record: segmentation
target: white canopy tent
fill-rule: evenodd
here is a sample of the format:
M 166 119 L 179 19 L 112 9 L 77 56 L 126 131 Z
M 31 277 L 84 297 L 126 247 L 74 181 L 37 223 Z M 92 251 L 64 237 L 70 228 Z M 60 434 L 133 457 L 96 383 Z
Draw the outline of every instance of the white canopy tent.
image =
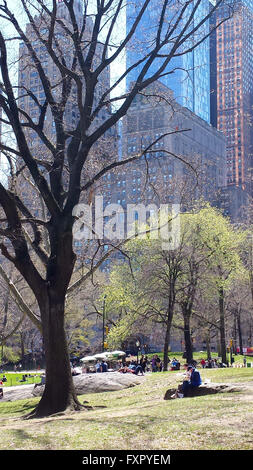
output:
M 85 362 L 91 362 L 96 361 L 96 357 L 94 356 L 86 356 L 81 359 L 80 360 L 80 361 Z
M 110 351 L 108 352 L 100 353 L 96 354 L 93 356 L 86 356 L 81 359 L 82 362 L 95 362 L 98 360 L 109 360 L 116 359 L 116 360 L 126 355 L 126 353 L 122 351 Z

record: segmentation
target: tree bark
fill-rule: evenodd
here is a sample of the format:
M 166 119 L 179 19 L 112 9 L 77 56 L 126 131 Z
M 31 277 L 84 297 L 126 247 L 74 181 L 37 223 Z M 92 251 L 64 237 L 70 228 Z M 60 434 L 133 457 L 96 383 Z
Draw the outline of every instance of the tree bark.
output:
M 166 371 L 167 371 L 168 367 L 168 357 L 170 341 L 170 334 L 172 321 L 173 313 L 174 313 L 172 309 L 171 311 L 168 312 L 165 337 L 164 343 L 163 354 L 163 370 Z
M 67 343 L 64 326 L 64 299 L 60 299 L 56 292 L 50 292 L 48 299 L 44 299 L 44 301 L 41 313 L 42 319 L 43 339 L 46 363 L 46 380 L 45 389 L 42 397 L 35 410 L 31 415 L 33 417 L 43 417 L 68 410 L 80 410 L 82 406 L 79 402 L 74 388 L 72 376 Z
M 239 345 L 240 354 L 243 355 L 243 345 L 242 336 L 241 321 L 241 317 L 240 312 L 238 312 L 237 317 L 237 327 L 238 331 Z
M 185 345 L 186 359 L 187 363 L 191 363 L 193 359 L 193 352 L 191 336 L 190 327 L 190 316 L 188 312 L 187 311 L 183 311 L 184 325 L 184 335 Z
M 207 358 L 208 360 L 211 359 L 211 352 L 210 341 L 210 337 L 209 333 L 207 333 L 206 338 L 206 344 L 207 354 Z
M 24 368 L 25 367 L 26 368 L 25 350 L 25 333 L 21 331 L 19 337 L 20 335 L 20 348 L 21 358 L 21 362 Z
M 219 288 L 219 301 L 220 321 L 220 329 L 219 327 L 220 335 L 221 357 L 223 363 L 227 363 L 226 343 L 225 332 L 225 317 L 224 298 L 224 292 L 223 288 Z

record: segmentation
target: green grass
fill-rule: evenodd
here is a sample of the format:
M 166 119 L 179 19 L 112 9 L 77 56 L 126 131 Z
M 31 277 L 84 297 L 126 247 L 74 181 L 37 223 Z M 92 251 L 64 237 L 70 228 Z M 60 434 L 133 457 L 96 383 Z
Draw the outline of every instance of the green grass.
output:
M 142 385 L 120 391 L 91 394 L 79 397 L 81 401 L 88 400 L 93 410 L 34 420 L 23 420 L 22 416 L 32 410 L 38 401 L 36 398 L 22 401 L 0 403 L 1 435 L 0 449 L 21 449 L 30 450 L 41 449 L 45 450 L 78 449 L 86 450 L 99 449 L 170 449 L 203 449 L 240 450 L 253 449 L 253 369 L 244 368 L 238 369 L 229 368 L 227 369 L 206 369 L 201 372 L 202 376 L 214 382 L 239 383 L 248 385 L 243 391 L 167 401 L 163 399 L 166 389 L 175 387 L 182 378 L 178 372 L 171 372 L 147 374 Z
M 41 374 L 33 374 L 35 373 L 30 374 L 34 377 L 27 377 L 27 378 L 26 382 L 19 382 L 22 380 L 23 374 L 24 373 L 17 373 L 7 372 L 5 373 L 1 373 L 0 375 L 0 379 L 5 375 L 7 379 L 7 382 L 4 382 L 3 386 L 13 386 L 37 383 L 41 382 Z M 27 376 L 29 373 L 28 371 Z
M 169 357 L 171 361 L 174 357 L 177 359 L 181 362 L 181 364 L 185 363 L 186 361 L 187 360 L 182 357 L 182 352 L 169 352 L 168 357 L 169 355 Z M 200 360 L 204 358 L 206 361 L 207 357 L 206 351 L 202 352 L 194 352 L 193 355 L 194 360 L 200 362 Z M 235 355 L 233 353 L 234 362 L 243 364 L 243 360 L 244 356 L 239 354 Z M 163 359 L 163 353 L 162 352 L 158 353 L 157 353 L 147 354 L 148 358 L 150 359 L 156 354 L 162 359 Z M 253 362 L 253 357 L 251 356 L 246 356 L 247 363 L 248 362 Z M 213 359 L 218 358 L 218 353 L 216 352 L 212 352 L 212 357 Z M 231 354 L 227 353 L 227 358 L 230 364 L 230 355 Z

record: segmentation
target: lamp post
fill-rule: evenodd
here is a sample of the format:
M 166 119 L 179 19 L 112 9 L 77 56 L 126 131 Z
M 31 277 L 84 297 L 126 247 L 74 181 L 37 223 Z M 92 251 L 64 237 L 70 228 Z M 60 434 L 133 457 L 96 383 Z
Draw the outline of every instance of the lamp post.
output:
M 231 337 L 230 342 L 230 361 L 232 367 L 234 361 L 233 354 L 233 340 Z
M 137 365 L 138 363 L 138 354 L 140 345 L 140 341 L 137 339 L 136 343 L 137 351 Z
M 105 336 L 105 301 L 107 296 L 105 295 L 104 294 L 103 305 L 103 325 L 102 340 L 102 352 L 104 352 L 104 348 Z

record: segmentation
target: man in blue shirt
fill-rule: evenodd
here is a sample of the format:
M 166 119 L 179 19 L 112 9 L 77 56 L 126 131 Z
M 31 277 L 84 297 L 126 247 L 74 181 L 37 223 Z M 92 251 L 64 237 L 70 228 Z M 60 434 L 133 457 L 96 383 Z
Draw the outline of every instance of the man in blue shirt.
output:
M 201 379 L 199 371 L 193 366 L 191 365 L 185 364 L 184 366 L 186 370 L 186 377 L 182 384 L 180 385 L 179 385 L 178 389 L 174 395 L 173 394 L 171 398 L 180 398 L 187 397 L 189 390 L 196 388 L 201 385 L 202 382 Z
M 107 372 L 108 370 L 108 366 L 107 364 L 103 359 L 100 365 L 100 371 L 103 372 Z
M 193 389 L 201 385 L 202 382 L 201 379 L 199 371 L 191 365 L 186 365 L 187 367 L 188 376 L 188 380 L 185 380 L 182 385 L 182 392 L 185 398 L 187 395 L 189 390 L 192 389 Z

